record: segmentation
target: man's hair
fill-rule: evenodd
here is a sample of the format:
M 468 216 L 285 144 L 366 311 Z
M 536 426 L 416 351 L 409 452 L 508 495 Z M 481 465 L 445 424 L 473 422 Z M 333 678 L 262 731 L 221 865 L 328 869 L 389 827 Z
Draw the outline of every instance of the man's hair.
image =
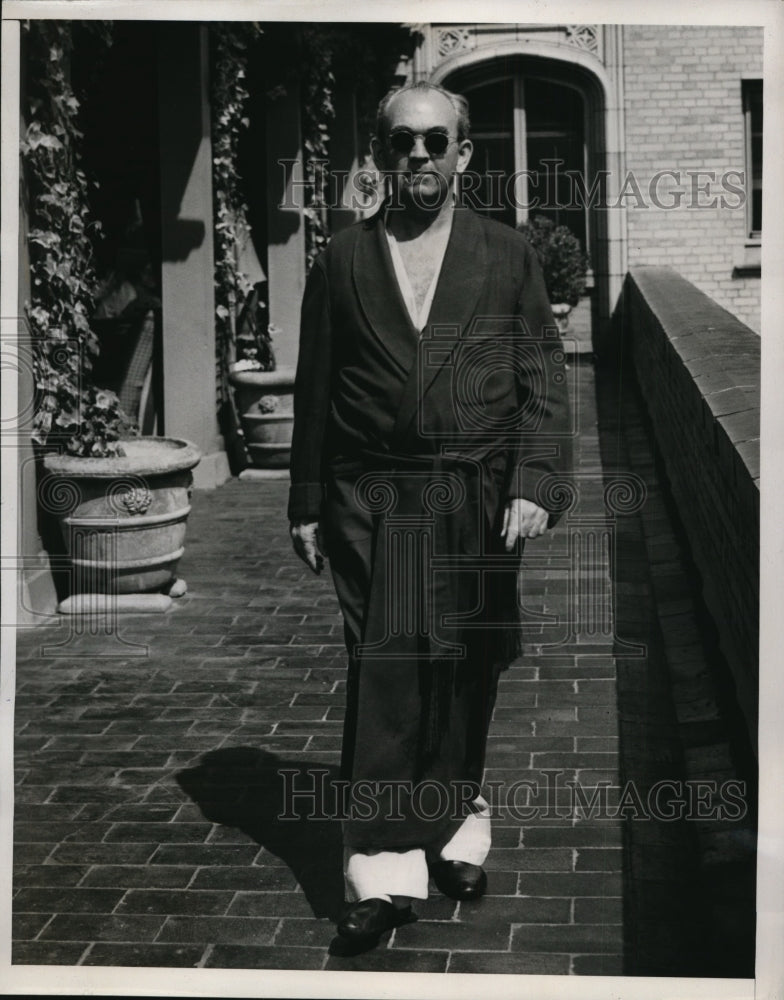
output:
M 391 89 L 380 101 L 377 112 L 376 129 L 377 138 L 383 139 L 386 131 L 386 119 L 388 107 L 392 100 L 401 94 L 412 91 L 417 92 L 433 92 L 441 94 L 450 102 L 457 115 L 457 138 L 461 141 L 468 138 L 470 130 L 469 105 L 467 99 L 440 86 L 423 80 Z

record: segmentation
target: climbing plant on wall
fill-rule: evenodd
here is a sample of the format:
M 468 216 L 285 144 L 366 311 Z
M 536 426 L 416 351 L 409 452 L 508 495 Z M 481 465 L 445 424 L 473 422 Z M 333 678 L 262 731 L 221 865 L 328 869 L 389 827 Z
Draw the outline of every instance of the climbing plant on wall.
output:
M 408 25 L 374 24 L 340 26 L 315 24 L 302 29 L 300 63 L 303 67 L 302 86 L 302 124 L 305 178 L 305 201 L 306 267 L 309 272 L 314 259 L 324 248 L 330 236 L 329 210 L 331 197 L 337 193 L 330 183 L 329 163 L 330 145 L 335 119 L 335 93 L 339 86 L 354 94 L 361 146 L 368 142 L 374 124 L 376 103 L 395 81 L 395 69 L 401 58 L 413 50 L 416 34 Z
M 211 111 L 212 133 L 215 280 L 216 346 L 219 374 L 225 374 L 235 340 L 237 319 L 252 288 L 252 283 L 240 264 L 242 249 L 250 238 L 247 203 L 237 165 L 240 140 L 249 125 L 247 108 L 249 97 L 247 86 L 247 67 L 254 45 L 262 33 L 261 26 L 253 22 L 214 23 L 210 29 L 211 61 Z M 219 393 L 224 396 L 227 391 L 225 378 L 219 376 Z
M 305 179 L 304 204 L 306 247 L 306 269 L 309 273 L 314 260 L 326 245 L 329 235 L 328 196 L 329 174 L 328 166 L 330 135 L 335 116 L 333 99 L 335 80 L 333 65 L 335 42 L 334 33 L 319 26 L 303 29 L 302 37 L 304 73 L 302 83 L 302 125 Z
M 81 166 L 79 117 L 80 103 L 70 83 L 69 63 L 74 47 L 72 23 L 37 19 L 24 24 L 27 61 L 25 123 L 21 151 L 28 208 L 31 293 L 25 311 L 31 333 L 36 394 L 32 438 L 37 444 L 49 448 L 58 446 L 75 455 L 94 457 L 121 454 L 120 435 L 127 427 L 115 393 L 97 388 L 90 378 L 99 342 L 90 324 L 97 289 L 92 238 L 98 235 L 99 225 L 91 216 L 88 180 Z M 106 22 L 93 22 L 89 28 L 93 57 L 111 46 L 111 26 Z

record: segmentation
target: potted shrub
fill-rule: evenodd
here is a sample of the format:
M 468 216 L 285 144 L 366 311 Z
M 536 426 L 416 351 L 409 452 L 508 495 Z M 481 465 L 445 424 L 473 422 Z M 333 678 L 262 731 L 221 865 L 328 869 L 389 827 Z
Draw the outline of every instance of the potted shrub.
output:
M 542 267 L 545 283 L 553 314 L 562 333 L 568 328 L 569 314 L 585 290 L 588 262 L 578 240 L 565 225 L 556 226 L 553 221 L 542 215 L 536 215 L 520 226 L 519 230 L 533 247 L 536 252 Z
M 93 385 L 91 374 L 99 343 L 90 323 L 97 286 L 92 243 L 88 183 L 79 163 L 78 101 L 70 86 L 67 64 L 71 48 L 71 28 L 67 22 L 31 21 L 28 28 L 30 93 L 26 131 L 21 148 L 29 203 L 31 299 L 26 308 L 33 346 L 33 363 L 36 394 L 32 436 L 40 459 L 39 502 L 44 513 L 57 516 L 72 567 L 71 593 L 58 607 L 65 613 L 108 606 L 108 599 L 96 600 L 95 595 L 111 595 L 112 608 L 123 605 L 116 595 L 156 593 L 154 600 L 124 602 L 136 609 L 165 609 L 172 597 L 185 592 L 185 583 L 175 577 L 182 550 L 194 467 L 201 457 L 197 447 L 182 439 L 136 437 L 114 394 Z

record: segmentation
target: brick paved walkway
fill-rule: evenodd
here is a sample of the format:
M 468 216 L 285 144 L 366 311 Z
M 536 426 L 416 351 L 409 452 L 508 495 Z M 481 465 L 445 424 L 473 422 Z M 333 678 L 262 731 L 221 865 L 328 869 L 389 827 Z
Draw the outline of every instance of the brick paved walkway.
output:
M 706 822 L 700 827 L 582 815 L 569 782 L 589 798 L 598 783 L 610 784 L 609 803 L 617 802 L 619 782 L 634 779 L 644 790 L 657 777 L 736 776 L 743 767 L 733 756 L 729 722 L 717 704 L 687 580 L 633 403 L 600 386 L 598 411 L 593 369 L 585 361 L 571 370 L 579 398 L 578 507 L 549 537 L 528 546 L 525 574 L 526 654 L 503 676 L 490 736 L 486 780 L 497 785 L 487 897 L 475 904 L 453 903 L 436 893 L 415 907 L 420 920 L 391 934 L 372 952 L 351 958 L 329 953 L 341 900 L 339 823 L 328 819 L 279 820 L 285 769 L 337 774 L 344 684 L 342 627 L 330 580 L 309 575 L 290 552 L 284 514 L 286 483 L 232 482 L 212 493 L 196 493 L 182 571 L 190 590 L 166 615 L 124 617 L 116 634 L 68 634 L 72 624 L 18 634 L 14 963 L 514 973 L 752 975 L 747 937 L 728 946 L 738 919 L 753 929 L 753 832 L 749 817 L 734 826 Z M 607 475 L 631 468 L 646 480 L 648 499 L 640 512 L 612 519 L 603 498 Z M 539 787 L 531 814 L 512 808 L 501 793 L 523 779 Z M 567 564 L 576 538 L 584 544 L 578 572 L 582 597 L 571 595 Z M 605 607 L 614 586 L 620 648 L 612 641 L 613 622 L 595 615 L 594 593 Z M 563 624 L 568 600 L 580 609 L 580 633 L 569 636 Z M 590 541 L 615 531 L 614 573 L 607 548 Z M 629 656 L 633 642 L 646 644 L 648 657 Z M 620 425 L 630 428 L 630 451 Z

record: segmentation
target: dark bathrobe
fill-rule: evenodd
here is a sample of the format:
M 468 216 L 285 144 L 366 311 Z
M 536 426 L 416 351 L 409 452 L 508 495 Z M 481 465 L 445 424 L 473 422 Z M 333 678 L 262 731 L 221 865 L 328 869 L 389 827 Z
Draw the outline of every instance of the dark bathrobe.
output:
M 425 847 L 436 852 L 465 816 L 466 782 L 480 783 L 489 721 L 495 699 L 498 674 L 520 650 L 517 581 L 522 545 L 507 555 L 499 532 L 506 500 L 523 496 L 551 511 L 555 480 L 568 472 L 571 449 L 564 357 L 535 253 L 515 230 L 457 207 L 426 329 L 419 335 L 412 324 L 396 281 L 381 212 L 337 234 L 312 268 L 304 295 L 296 386 L 289 514 L 292 521 L 319 521 L 343 615 L 349 659 L 342 771 L 355 793 L 344 830 L 345 843 L 360 849 Z

